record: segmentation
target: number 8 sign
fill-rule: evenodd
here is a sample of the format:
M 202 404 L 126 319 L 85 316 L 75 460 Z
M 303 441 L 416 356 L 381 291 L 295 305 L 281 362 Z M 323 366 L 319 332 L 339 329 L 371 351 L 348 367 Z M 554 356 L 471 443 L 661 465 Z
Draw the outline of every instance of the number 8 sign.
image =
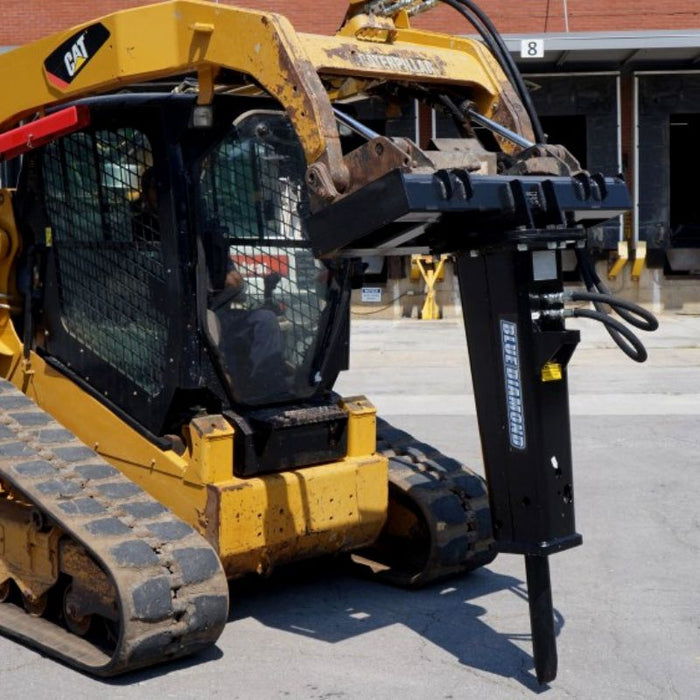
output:
M 542 58 L 544 57 L 544 39 L 523 39 L 521 42 L 520 56 L 525 59 Z

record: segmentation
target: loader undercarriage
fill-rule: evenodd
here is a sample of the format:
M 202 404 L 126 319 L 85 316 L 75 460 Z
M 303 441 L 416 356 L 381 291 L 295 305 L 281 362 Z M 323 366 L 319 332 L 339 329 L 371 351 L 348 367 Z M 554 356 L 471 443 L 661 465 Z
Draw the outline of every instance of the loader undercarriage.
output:
M 0 562 L 0 630 L 92 675 L 108 676 L 189 654 L 214 642 L 228 615 L 227 582 L 214 549 L 190 527 L 78 440 L 8 382 L 3 381 L 0 389 L 0 543 L 5 544 Z M 388 527 L 369 550 L 359 550 L 357 562 L 370 568 L 380 580 L 412 588 L 487 564 L 495 557 L 484 480 L 439 452 L 382 422 L 379 431 L 378 453 L 389 458 L 390 505 Z M 244 559 L 238 559 L 236 567 L 226 571 L 231 578 L 246 574 Z M 335 500 L 341 494 L 336 483 Z
M 486 485 L 483 479 L 464 465 L 380 419 L 377 431 L 377 451 L 389 459 L 389 504 L 387 524 L 377 540 L 368 550 L 361 550 L 353 557 L 359 564 L 369 567 L 380 580 L 405 587 L 419 587 L 446 577 L 470 571 L 488 564 L 496 557 Z
M 0 483 L 0 532 L 11 534 L 10 525 L 24 520 L 29 556 L 22 567 L 17 558 L 0 561 L 0 630 L 95 675 L 110 675 L 184 655 L 210 645 L 218 636 L 228 616 L 228 586 L 215 551 L 197 533 L 79 441 L 4 379 L 0 387 Z M 28 614 L 14 603 L 22 601 Z M 52 544 L 42 547 L 42 539 Z

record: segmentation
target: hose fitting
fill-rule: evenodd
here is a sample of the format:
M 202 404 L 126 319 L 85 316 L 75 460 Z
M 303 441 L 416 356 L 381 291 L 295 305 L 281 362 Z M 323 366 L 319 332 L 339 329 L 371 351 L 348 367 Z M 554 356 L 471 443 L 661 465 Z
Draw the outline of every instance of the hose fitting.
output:
M 603 303 L 609 306 L 632 325 L 646 331 L 654 331 L 658 326 L 658 322 L 652 314 L 638 305 L 605 293 L 564 290 L 560 292 L 529 295 L 533 304 L 541 307 L 533 312 L 532 317 L 534 321 L 541 320 L 557 321 L 571 317 L 588 318 L 603 323 L 614 342 L 634 361 L 644 362 L 648 355 L 642 343 L 628 327 L 603 310 Z M 589 301 L 594 304 L 595 310 L 576 308 L 565 308 L 564 304 L 569 301 Z

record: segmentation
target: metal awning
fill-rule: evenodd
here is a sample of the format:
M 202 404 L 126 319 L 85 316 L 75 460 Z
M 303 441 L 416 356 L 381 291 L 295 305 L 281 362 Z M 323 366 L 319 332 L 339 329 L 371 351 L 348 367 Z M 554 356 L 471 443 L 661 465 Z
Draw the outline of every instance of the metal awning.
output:
M 509 50 L 516 60 L 522 72 L 527 73 L 586 71 L 679 69 L 690 70 L 700 70 L 700 29 L 661 31 L 629 31 L 525 34 L 519 35 L 505 35 L 504 40 Z M 540 58 L 521 58 L 521 46 L 523 41 L 529 42 L 541 39 L 544 43 L 544 56 Z

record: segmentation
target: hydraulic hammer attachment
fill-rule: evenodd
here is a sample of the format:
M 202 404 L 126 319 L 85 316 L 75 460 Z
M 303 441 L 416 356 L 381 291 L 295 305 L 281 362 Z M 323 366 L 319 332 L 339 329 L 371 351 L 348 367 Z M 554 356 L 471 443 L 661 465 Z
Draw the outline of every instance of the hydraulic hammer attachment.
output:
M 579 332 L 565 330 L 560 320 L 547 327 L 532 321 L 532 297 L 561 290 L 559 251 L 515 249 L 484 254 L 474 253 L 459 256 L 457 266 L 481 439 L 489 488 L 494 535 L 498 551 L 525 554 L 536 673 L 540 682 L 548 682 L 556 676 L 556 649 L 547 555 L 582 543 L 574 524 L 573 488 L 566 366 L 579 340 Z
M 585 246 L 585 226 L 599 223 L 630 208 L 629 196 L 622 180 L 597 176 L 473 176 L 461 170 L 445 170 L 427 174 L 408 174 L 395 171 L 343 199 L 316 212 L 309 221 L 309 233 L 318 255 L 339 254 L 352 256 L 365 248 L 387 252 L 407 245 L 455 255 L 497 551 L 525 555 L 536 676 L 541 684 L 556 677 L 557 658 L 548 555 L 582 543 L 575 529 L 571 449 L 566 368 L 580 337 L 578 332 L 565 329 L 561 305 L 553 309 L 563 290 L 561 252 L 564 248 Z

